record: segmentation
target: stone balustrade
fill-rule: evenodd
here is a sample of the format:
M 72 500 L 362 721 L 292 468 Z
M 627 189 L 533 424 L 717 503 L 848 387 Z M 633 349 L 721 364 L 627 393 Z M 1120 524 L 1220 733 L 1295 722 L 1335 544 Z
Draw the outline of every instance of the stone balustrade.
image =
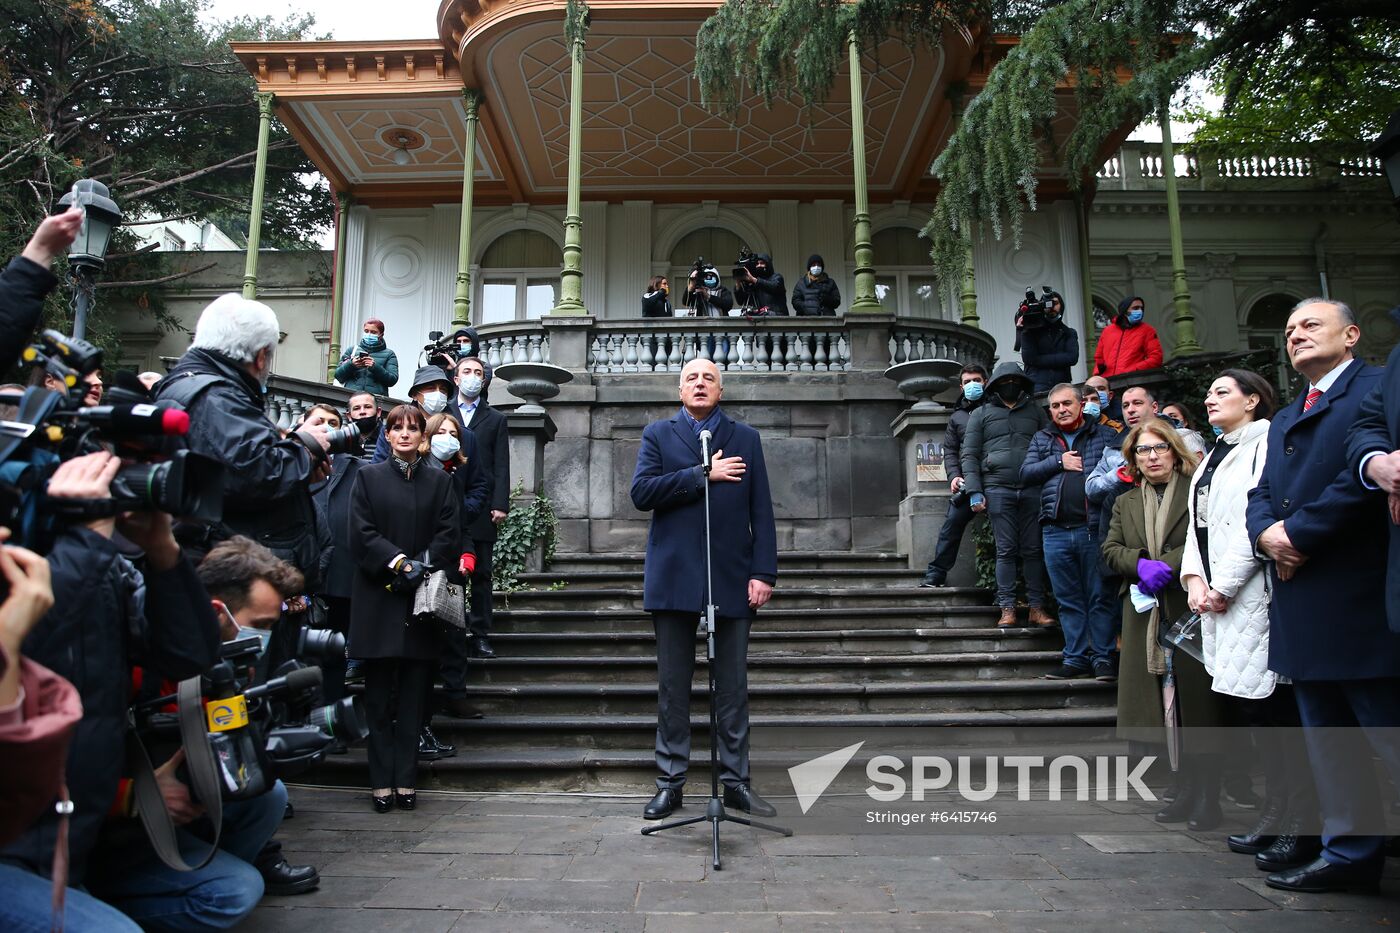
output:
M 637 373 L 678 372 L 688 363 L 697 358 L 711 360 L 724 372 L 837 372 L 851 369 L 850 341 L 842 319 L 784 317 L 756 320 L 729 318 L 682 318 L 598 323 L 591 335 L 587 369 L 595 373 Z
M 1185 150 L 1179 146 L 1171 168 L 1177 179 L 1195 183 L 1204 189 L 1276 187 L 1315 187 L 1320 183 L 1346 179 L 1377 183 L 1384 175 L 1379 157 L 1360 152 L 1335 154 L 1333 158 L 1322 158 L 1314 151 L 1281 152 L 1270 154 L 1224 154 Z M 1167 169 L 1159 144 L 1133 141 L 1126 143 L 1105 161 L 1096 174 L 1100 189 L 1156 190 L 1162 187 Z

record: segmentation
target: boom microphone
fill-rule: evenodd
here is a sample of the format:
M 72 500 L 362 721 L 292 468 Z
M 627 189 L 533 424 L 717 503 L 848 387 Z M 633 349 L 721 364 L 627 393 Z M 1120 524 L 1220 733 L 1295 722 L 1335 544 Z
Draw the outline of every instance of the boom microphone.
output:
M 94 426 L 106 427 L 119 434 L 176 435 L 186 435 L 191 421 L 184 410 L 143 403 L 132 405 L 106 405 L 78 409 L 75 413 L 80 419 Z
M 293 670 L 284 676 L 271 679 L 264 684 L 246 690 L 244 694 L 248 699 L 254 699 L 263 695 L 276 694 L 284 691 L 293 693 L 320 685 L 322 681 L 322 673 L 319 667 L 312 666 Z

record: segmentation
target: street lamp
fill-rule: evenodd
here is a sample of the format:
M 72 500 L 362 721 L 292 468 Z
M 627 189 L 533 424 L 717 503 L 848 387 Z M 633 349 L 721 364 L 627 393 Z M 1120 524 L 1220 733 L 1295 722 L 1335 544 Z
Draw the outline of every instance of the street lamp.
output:
M 81 339 L 85 338 L 86 321 L 94 296 L 96 276 L 103 270 L 112 232 L 124 219 L 119 207 L 109 196 L 109 189 L 100 182 L 88 178 L 76 181 L 71 190 L 60 198 L 59 205 L 65 209 L 76 206 L 84 210 L 84 219 L 76 238 L 69 248 L 69 261 L 75 287 L 75 308 L 73 337 Z
M 1391 114 L 1385 130 L 1371 148 L 1371 153 L 1381 159 L 1383 171 L 1391 188 L 1393 200 L 1400 204 L 1400 109 Z

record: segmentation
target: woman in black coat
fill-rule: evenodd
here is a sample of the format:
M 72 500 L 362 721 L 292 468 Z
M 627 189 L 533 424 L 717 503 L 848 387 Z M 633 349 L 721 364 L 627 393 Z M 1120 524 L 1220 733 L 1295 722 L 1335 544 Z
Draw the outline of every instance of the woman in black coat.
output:
M 669 284 L 666 276 L 654 276 L 650 281 L 647 289 L 642 298 L 642 317 L 674 317 L 673 309 L 669 301 Z
M 387 461 L 363 467 L 356 476 L 351 505 L 350 549 L 359 571 L 353 581 L 350 635 L 356 657 L 365 661 L 369 766 L 376 812 L 387 812 L 397 795 L 399 809 L 414 809 L 418 737 L 427 682 L 441 649 L 433 624 L 412 619 L 413 594 L 429 567 L 455 570 L 460 565 L 461 507 L 451 476 L 419 453 L 427 422 L 417 405 L 400 405 L 391 411 L 384 424 L 392 455 Z

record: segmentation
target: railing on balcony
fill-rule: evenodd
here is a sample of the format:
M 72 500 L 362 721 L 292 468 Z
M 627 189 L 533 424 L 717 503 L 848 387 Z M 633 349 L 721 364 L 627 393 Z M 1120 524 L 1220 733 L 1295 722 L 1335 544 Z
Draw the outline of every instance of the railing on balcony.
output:
M 1176 151 L 1172 166 L 1175 177 L 1209 190 L 1235 186 L 1254 188 L 1262 185 L 1305 188 L 1334 184 L 1341 179 L 1380 179 L 1384 175 L 1379 157 L 1359 152 L 1336 154 L 1334 158 L 1320 158 L 1317 153 L 1299 151 L 1294 153 L 1258 154 L 1211 154 L 1187 151 Z M 1156 190 L 1162 187 L 1167 169 L 1158 143 L 1129 142 L 1105 161 L 1096 174 L 1101 190 Z
M 493 367 L 506 363 L 518 362 L 551 363 L 549 336 L 538 321 L 522 323 L 515 322 L 484 326 L 478 330 L 482 358 Z
M 950 359 L 965 363 L 979 363 L 990 370 L 993 358 L 993 348 L 990 338 L 983 339 L 979 331 L 942 321 L 899 318 L 892 329 L 889 344 L 889 365 L 928 359 Z
M 841 318 L 803 318 L 789 317 L 749 321 L 742 318 L 679 318 L 658 320 L 598 321 L 591 333 L 588 350 L 588 371 L 597 373 L 678 372 L 688 363 L 697 358 L 714 361 L 721 371 L 770 373 L 775 372 L 828 372 L 849 370 L 851 363 L 849 336 Z

